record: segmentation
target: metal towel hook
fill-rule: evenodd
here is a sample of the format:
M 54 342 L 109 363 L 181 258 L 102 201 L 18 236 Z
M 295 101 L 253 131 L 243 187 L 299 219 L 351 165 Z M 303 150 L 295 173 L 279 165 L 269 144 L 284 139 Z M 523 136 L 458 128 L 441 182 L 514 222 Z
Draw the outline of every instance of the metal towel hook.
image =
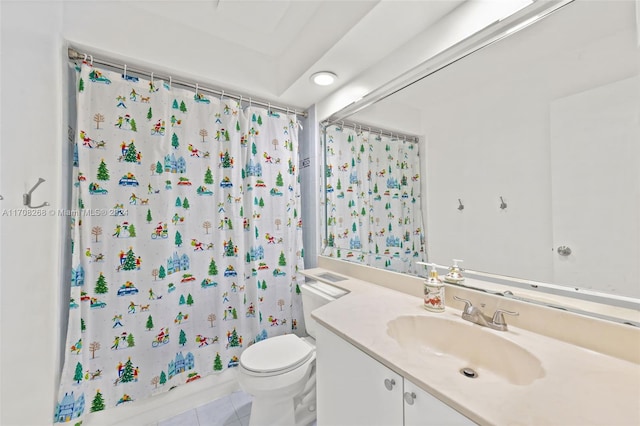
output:
M 462 199 L 458 199 L 459 203 L 459 205 L 457 209 L 461 211 L 464 209 L 464 206 L 461 200 Z
M 38 181 L 27 193 L 23 194 L 23 204 L 26 206 L 30 208 L 39 208 L 50 205 L 47 201 L 42 204 L 37 206 L 32 206 L 31 203 L 31 195 L 34 191 L 41 183 L 45 182 L 45 179 L 41 178 L 40 177 Z
M 499 208 L 503 210 L 507 208 L 507 204 L 504 201 L 502 196 L 500 196 L 501 203 Z

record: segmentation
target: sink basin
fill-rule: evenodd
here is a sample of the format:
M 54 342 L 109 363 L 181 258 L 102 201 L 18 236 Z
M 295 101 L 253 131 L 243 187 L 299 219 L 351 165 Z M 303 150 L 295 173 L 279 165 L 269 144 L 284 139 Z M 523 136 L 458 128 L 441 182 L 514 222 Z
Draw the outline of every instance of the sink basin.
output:
M 517 344 L 499 335 L 499 331 L 492 330 L 452 317 L 417 315 L 399 317 L 387 322 L 387 334 L 409 353 L 427 360 L 426 357 L 439 358 L 438 368 L 452 368 L 452 375 L 463 369 L 473 369 L 480 380 L 484 377 L 497 377 L 515 385 L 526 385 L 544 376 L 544 370 L 539 359 L 530 352 Z

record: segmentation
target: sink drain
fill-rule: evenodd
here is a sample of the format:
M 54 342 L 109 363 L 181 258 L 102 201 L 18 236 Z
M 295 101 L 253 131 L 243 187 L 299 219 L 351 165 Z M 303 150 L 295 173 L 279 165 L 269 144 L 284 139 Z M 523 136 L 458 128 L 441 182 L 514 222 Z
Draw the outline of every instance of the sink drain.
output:
M 474 378 L 478 377 L 478 375 L 476 371 L 471 368 L 462 368 L 460 371 L 460 373 L 466 377 L 470 378 Z

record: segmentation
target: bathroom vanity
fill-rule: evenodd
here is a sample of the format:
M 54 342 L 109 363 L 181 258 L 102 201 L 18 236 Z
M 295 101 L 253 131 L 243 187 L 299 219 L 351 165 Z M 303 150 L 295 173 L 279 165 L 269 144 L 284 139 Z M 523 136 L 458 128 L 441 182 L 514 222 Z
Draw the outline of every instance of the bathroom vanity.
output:
M 386 271 L 375 270 L 370 281 L 365 279 L 368 272 L 353 275 L 326 269 L 326 262 L 323 267 L 302 271 L 307 278 L 322 280 L 318 276 L 340 276 L 341 280 L 332 280 L 331 284 L 349 291 L 347 295 L 314 311 L 312 315 L 321 326 L 317 336 L 318 406 L 318 425 L 532 425 L 640 425 L 640 329 L 634 327 L 524 303 L 447 285 L 447 306 L 444 313 L 431 313 L 422 308 L 420 279 Z M 498 308 L 519 312 L 519 317 L 507 317 L 508 329 L 500 332 L 461 319 L 464 303 L 453 300 L 454 295 L 471 301 L 490 315 Z
M 475 425 L 472 421 L 410 381 L 341 338 L 324 327 L 319 327 L 317 335 L 318 350 L 317 355 L 318 389 L 323 390 L 319 399 L 318 425 Z

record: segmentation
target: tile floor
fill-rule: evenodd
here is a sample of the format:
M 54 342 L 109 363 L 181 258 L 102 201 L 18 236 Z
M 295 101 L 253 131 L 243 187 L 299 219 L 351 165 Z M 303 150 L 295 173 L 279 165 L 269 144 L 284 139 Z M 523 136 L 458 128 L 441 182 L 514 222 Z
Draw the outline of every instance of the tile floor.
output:
M 242 391 L 238 391 L 231 394 L 186 412 L 177 415 L 159 422 L 156 426 L 247 426 L 249 423 L 249 419 L 252 397 Z

